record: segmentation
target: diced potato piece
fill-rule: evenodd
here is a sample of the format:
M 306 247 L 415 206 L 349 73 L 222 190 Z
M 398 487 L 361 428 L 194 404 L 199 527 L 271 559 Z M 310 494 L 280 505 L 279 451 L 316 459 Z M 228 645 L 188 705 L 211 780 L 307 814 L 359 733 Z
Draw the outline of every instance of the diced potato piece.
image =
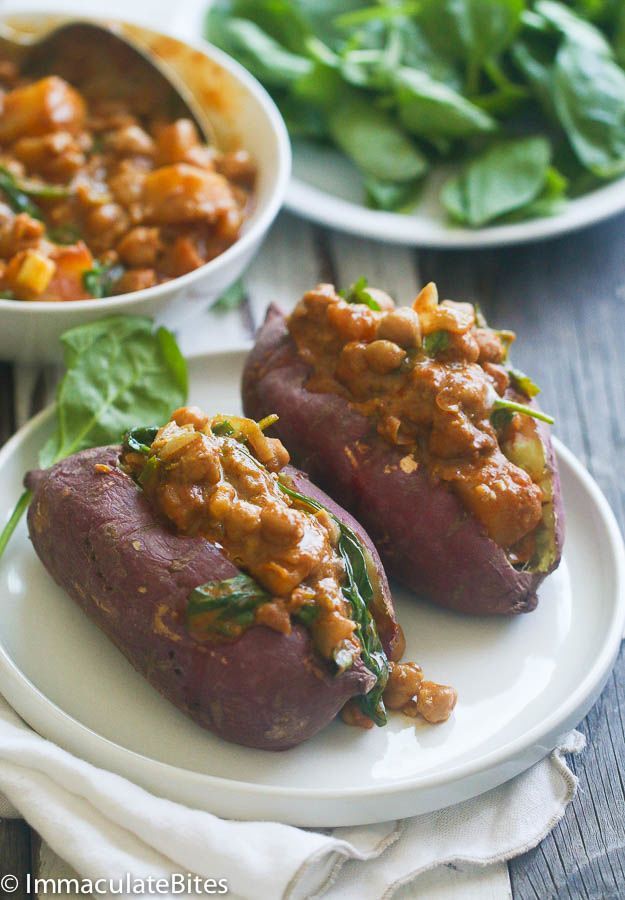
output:
M 53 255 L 56 266 L 56 271 L 46 290 L 45 296 L 39 299 L 58 301 L 70 301 L 90 298 L 90 295 L 83 284 L 83 276 L 85 272 L 93 268 L 94 261 L 91 253 L 85 244 L 81 241 L 74 245 L 56 247 Z
M 35 249 L 29 249 L 20 254 L 15 259 L 19 260 L 14 273 L 9 274 L 14 287 L 15 294 L 22 299 L 36 299 L 46 290 L 54 274 L 56 267 L 52 260 Z
M 189 162 L 188 154 L 191 149 L 198 147 L 200 143 L 197 129 L 194 123 L 189 119 L 182 118 L 163 126 L 157 131 L 156 142 L 157 153 L 156 160 L 158 165 L 164 165 L 182 162 Z
M 164 225 L 203 220 L 213 223 L 236 205 L 229 183 L 224 177 L 216 173 L 182 163 L 166 166 L 149 173 L 145 178 L 142 201 L 144 221 L 149 224 Z
M 0 116 L 0 142 L 9 143 L 25 136 L 37 136 L 60 130 L 75 132 L 81 129 L 85 116 L 85 102 L 79 93 L 64 80 L 56 76 L 49 76 L 31 84 L 14 89 L 5 95 L 2 116 Z

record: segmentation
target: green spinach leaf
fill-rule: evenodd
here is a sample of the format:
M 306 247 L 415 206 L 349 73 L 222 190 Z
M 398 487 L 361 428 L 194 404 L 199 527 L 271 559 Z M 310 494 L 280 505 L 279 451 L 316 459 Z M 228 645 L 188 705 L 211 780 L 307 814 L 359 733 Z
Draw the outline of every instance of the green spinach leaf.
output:
M 474 227 L 479 227 L 526 206 L 538 198 L 545 185 L 550 165 L 551 148 L 547 139 L 539 136 L 498 143 L 468 163 L 460 174 L 449 180 L 443 188 L 442 199 L 447 212 L 453 220 Z
M 164 421 L 174 409 L 186 401 L 188 386 L 187 367 L 172 333 L 162 327 L 155 327 L 151 319 L 142 317 L 116 316 L 68 330 L 62 337 L 66 370 L 57 390 L 55 430 L 40 452 L 39 464 L 44 469 L 65 457 L 86 448 L 118 442 L 139 418 L 148 421 Z M 31 492 L 27 490 L 22 495 L 12 515 L 0 534 L 0 557 L 31 498 Z
M 186 364 L 171 333 L 163 327 L 156 328 L 148 318 L 118 316 L 69 330 L 62 337 L 66 370 L 57 392 L 56 406 L 57 426 L 54 434 L 44 446 L 40 456 L 41 467 L 48 467 L 58 460 L 86 448 L 116 442 L 137 421 L 165 421 L 173 409 L 184 403 L 188 388 Z
M 327 112 L 328 129 L 336 143 L 364 174 L 385 182 L 413 182 L 424 175 L 429 166 L 426 157 L 395 122 L 389 114 L 373 105 L 369 99 L 352 91 L 342 94 L 341 101 L 331 105 Z
M 398 106 L 399 119 L 406 129 L 417 136 L 427 139 L 444 137 L 449 138 L 464 138 L 497 130 L 496 121 L 483 110 L 442 82 L 436 82 L 427 73 L 403 67 L 397 74 L 395 80 L 395 94 Z
M 466 67 L 466 89 L 468 94 L 477 93 L 479 85 L 479 73 L 486 60 L 500 55 L 510 44 L 521 26 L 521 16 L 525 7 L 525 0 L 424 0 L 422 10 L 417 19 L 432 45 L 440 51 L 464 62 Z
M 593 173 L 602 178 L 612 178 L 625 172 L 625 72 L 611 59 L 600 53 L 586 51 L 577 44 L 566 40 L 558 51 L 553 72 L 553 101 L 557 115 L 580 162 Z
M 94 260 L 93 268 L 83 273 L 83 284 L 86 290 L 91 294 L 93 298 L 99 299 L 110 296 L 114 292 L 115 285 L 124 272 L 123 266 L 116 264 L 101 264 L 98 260 Z

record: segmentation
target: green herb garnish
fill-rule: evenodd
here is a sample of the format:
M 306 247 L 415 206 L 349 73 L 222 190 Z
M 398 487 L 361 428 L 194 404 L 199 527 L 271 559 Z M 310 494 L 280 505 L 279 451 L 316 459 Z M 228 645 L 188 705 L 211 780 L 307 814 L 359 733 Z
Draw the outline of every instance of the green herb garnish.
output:
M 160 426 L 142 426 L 133 428 L 126 432 L 123 439 L 123 444 L 124 448 L 147 456 L 150 452 L 152 445 Z
M 423 338 L 423 349 L 428 355 L 433 356 L 447 348 L 449 344 L 449 333 L 443 330 L 439 330 L 430 333 Z
M 216 423 L 211 426 L 211 430 L 214 435 L 221 436 L 231 436 L 235 435 L 235 429 L 228 420 L 226 420 Z
M 81 233 L 77 226 L 70 224 L 66 224 L 48 228 L 47 232 L 49 239 L 55 243 L 62 245 L 70 245 L 75 243 L 81 239 Z
M 367 289 L 369 283 L 363 275 L 359 278 L 345 290 L 339 291 L 339 296 L 349 303 L 365 303 L 363 304 L 378 313 L 382 308 L 376 299 L 375 301 Z
M 540 387 L 527 375 L 520 370 L 513 368 L 509 368 L 507 371 L 514 388 L 524 393 L 527 397 L 532 398 L 540 393 Z
M 247 574 L 242 573 L 229 579 L 209 582 L 193 589 L 188 599 L 187 612 L 187 622 L 190 628 L 197 627 L 197 617 L 213 612 L 207 630 L 230 636 L 236 636 L 240 628 L 253 624 L 256 607 L 271 600 L 271 596 L 263 589 Z
M 83 273 L 83 283 L 86 291 L 91 294 L 94 298 L 99 299 L 111 296 L 114 290 L 115 285 L 124 272 L 123 266 L 116 264 L 102 264 L 95 260 L 92 269 Z
M 32 202 L 28 195 L 20 185 L 17 178 L 4 166 L 0 166 L 0 189 L 5 195 L 9 204 L 14 211 L 18 213 L 26 213 L 32 217 L 41 220 L 42 214 L 38 206 Z
M 368 281 L 363 275 L 347 289 L 339 291 L 339 295 L 347 302 L 353 304 L 363 304 L 374 311 L 380 311 L 381 308 L 379 304 L 370 294 L 367 290 L 368 285 Z
M 547 423 L 553 425 L 555 421 L 553 417 L 539 410 L 532 407 L 502 398 L 497 398 L 492 406 L 494 411 L 490 418 L 499 426 L 509 421 L 514 413 L 525 415 Z
M 62 337 L 66 370 L 57 390 L 55 429 L 39 454 L 39 464 L 43 469 L 78 451 L 119 441 L 138 418 L 150 421 L 167 419 L 171 410 L 185 403 L 187 395 L 187 367 L 172 333 L 162 327 L 156 328 L 150 318 L 118 315 L 69 330 Z M 13 513 L 0 534 L 0 557 L 31 498 L 31 493 L 28 489 L 21 496 Z
M 223 313 L 236 309 L 244 302 L 246 294 L 244 285 L 241 280 L 237 280 L 222 294 L 218 298 L 211 306 L 211 310 Z
M 386 714 L 382 697 L 389 675 L 389 664 L 380 640 L 376 624 L 369 607 L 374 595 L 361 542 L 354 532 L 331 513 L 329 513 L 340 529 L 338 549 L 345 566 L 346 582 L 342 589 L 344 596 L 351 605 L 352 618 L 356 625 L 356 635 L 360 641 L 362 649 L 362 658 L 365 665 L 376 677 L 376 684 L 367 694 L 358 698 L 359 708 L 379 726 L 386 724 Z M 312 499 L 301 494 L 279 481 L 279 487 L 289 496 L 301 504 L 315 510 L 326 509 L 323 505 Z

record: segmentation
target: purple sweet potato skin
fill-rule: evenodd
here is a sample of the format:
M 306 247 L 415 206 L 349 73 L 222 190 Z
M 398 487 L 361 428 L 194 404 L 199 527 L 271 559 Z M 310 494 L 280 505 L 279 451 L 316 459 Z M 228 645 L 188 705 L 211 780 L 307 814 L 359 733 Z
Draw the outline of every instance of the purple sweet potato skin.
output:
M 458 499 L 442 485 L 434 482 L 424 470 L 403 471 L 400 463 L 406 452 L 391 446 L 371 429 L 369 421 L 338 395 L 308 392 L 305 387 L 310 371 L 290 338 L 283 313 L 271 306 L 246 363 L 241 389 L 245 414 L 257 418 L 276 412 L 280 418 L 274 430 L 291 452 L 293 460 L 360 521 L 375 543 L 388 573 L 424 599 L 461 612 L 475 614 L 514 614 L 531 611 L 537 605 L 537 590 L 548 572 L 519 572 L 508 561 L 504 551 L 492 541 L 478 523 L 466 513 Z M 559 564 L 564 534 L 564 520 L 557 464 L 547 428 L 540 429 L 553 481 L 557 556 L 551 571 Z
M 197 722 L 227 740 L 259 749 L 280 750 L 295 746 L 328 725 L 349 698 L 368 692 L 376 679 L 360 662 L 338 677 L 314 651 L 308 631 L 300 624 L 287 636 L 262 626 L 253 626 L 234 642 L 200 642 L 189 635 L 184 619 L 188 594 L 195 587 L 209 581 L 233 577 L 238 571 L 219 549 L 204 539 L 179 536 L 158 521 L 141 491 L 116 465 L 120 450 L 119 446 L 82 451 L 47 470 L 28 473 L 25 483 L 35 491 L 28 515 L 28 528 L 35 550 L 52 577 L 102 629 L 140 673 L 171 702 Z M 399 638 L 388 587 L 378 556 L 365 535 L 380 582 L 379 604 L 391 622 L 384 621 L 381 635 L 389 650 Z M 290 468 L 288 472 L 296 488 L 320 500 L 362 534 L 362 529 L 302 474 Z M 97 464 L 111 467 L 109 472 L 96 471 Z

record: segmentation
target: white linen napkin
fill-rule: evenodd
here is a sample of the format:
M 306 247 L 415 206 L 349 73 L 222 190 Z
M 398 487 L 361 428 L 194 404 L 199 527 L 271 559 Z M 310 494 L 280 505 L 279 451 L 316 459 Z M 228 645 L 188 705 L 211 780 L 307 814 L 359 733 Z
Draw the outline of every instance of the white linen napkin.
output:
M 490 864 L 523 853 L 541 841 L 563 815 L 576 790 L 577 780 L 563 759 L 563 754 L 581 752 L 586 739 L 578 732 L 570 732 L 551 755 L 520 776 L 482 796 L 441 811 L 401 821 L 368 826 L 315 831 L 275 823 L 230 821 L 156 797 L 124 779 L 80 760 L 33 732 L 0 696 L 0 793 L 7 799 L 0 803 L 0 815 L 21 814 L 50 847 L 85 879 L 146 879 L 191 873 L 206 878 L 227 879 L 230 898 L 272 900 L 301 900 L 323 896 L 327 900 L 387 900 L 401 887 L 434 867 L 452 863 Z M 176 891 L 159 896 L 187 896 Z

